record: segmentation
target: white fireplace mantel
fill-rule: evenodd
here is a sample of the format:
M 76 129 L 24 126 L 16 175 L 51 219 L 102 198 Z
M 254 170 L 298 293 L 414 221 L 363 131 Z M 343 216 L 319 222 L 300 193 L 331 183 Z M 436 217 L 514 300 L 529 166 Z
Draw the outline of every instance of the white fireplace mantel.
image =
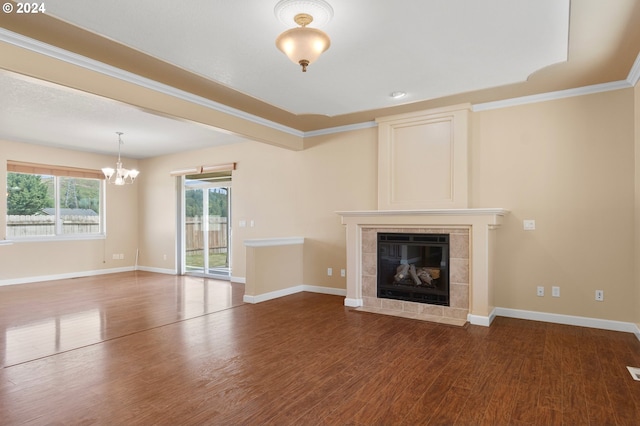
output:
M 347 296 L 345 300 L 345 306 L 356 307 L 363 306 L 362 285 L 362 230 L 369 228 L 398 228 L 407 229 L 425 227 L 465 228 L 469 230 L 470 275 L 469 292 L 469 311 L 467 320 L 472 324 L 489 326 L 494 316 L 493 293 L 493 273 L 492 269 L 494 246 L 493 231 L 501 225 L 504 216 L 510 212 L 501 208 L 474 208 L 470 209 L 387 210 L 355 211 L 343 211 L 335 212 L 342 217 L 342 222 L 346 227 L 347 249 Z
M 510 212 L 501 208 L 461 208 L 459 209 L 438 209 L 416 210 L 375 210 L 353 211 L 338 211 L 337 214 L 343 217 L 373 217 L 396 216 L 400 216 L 404 217 L 409 216 L 489 216 L 502 217 Z M 343 224 L 346 224 L 344 220 L 343 218 Z

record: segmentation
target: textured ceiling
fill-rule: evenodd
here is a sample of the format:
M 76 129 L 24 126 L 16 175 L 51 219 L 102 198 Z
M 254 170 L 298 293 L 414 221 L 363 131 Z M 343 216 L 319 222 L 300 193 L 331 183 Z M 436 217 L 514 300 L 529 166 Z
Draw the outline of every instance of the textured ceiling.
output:
M 211 127 L 155 114 L 123 103 L 53 84 L 43 82 L 0 70 L 0 138 L 13 141 L 32 143 L 56 147 L 107 154 L 117 152 L 118 146 L 117 131 L 123 132 L 122 155 L 131 158 L 144 158 L 203 148 L 242 141 L 243 139 Z

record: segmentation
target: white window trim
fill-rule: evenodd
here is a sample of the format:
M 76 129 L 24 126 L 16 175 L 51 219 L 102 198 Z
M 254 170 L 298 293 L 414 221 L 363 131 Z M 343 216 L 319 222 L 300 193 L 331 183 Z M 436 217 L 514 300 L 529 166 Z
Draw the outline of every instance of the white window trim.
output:
M 70 241 L 97 240 L 106 239 L 106 181 L 103 179 L 96 179 L 100 181 L 100 210 L 99 214 L 100 220 L 100 229 L 98 233 L 82 234 L 62 234 L 62 221 L 57 213 L 56 216 L 54 231 L 55 235 L 45 235 L 21 237 L 12 235 L 11 240 L 4 241 L 12 241 L 8 244 L 27 242 L 39 242 Z M 51 175 L 54 179 L 54 204 L 55 212 L 58 213 L 60 208 L 59 192 L 60 186 L 60 177 L 65 177 L 58 175 Z M 41 175 L 40 173 L 18 172 L 19 173 Z M 96 178 L 88 178 L 76 177 L 80 179 L 94 179 Z M 5 223 L 5 227 L 9 226 Z

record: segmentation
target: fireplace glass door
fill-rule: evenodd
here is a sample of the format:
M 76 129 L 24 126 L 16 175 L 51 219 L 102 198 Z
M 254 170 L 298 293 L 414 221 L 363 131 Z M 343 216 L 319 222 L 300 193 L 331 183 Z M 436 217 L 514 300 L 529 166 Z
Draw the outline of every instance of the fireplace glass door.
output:
M 395 233 L 378 233 L 378 250 L 377 291 L 378 298 L 384 298 L 440 305 L 449 306 L 449 234 L 417 234 Z

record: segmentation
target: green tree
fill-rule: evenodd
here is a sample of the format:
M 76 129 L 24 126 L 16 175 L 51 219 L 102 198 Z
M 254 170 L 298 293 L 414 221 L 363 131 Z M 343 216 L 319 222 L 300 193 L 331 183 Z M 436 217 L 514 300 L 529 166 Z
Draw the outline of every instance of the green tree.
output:
M 75 208 L 90 209 L 99 214 L 100 181 L 96 179 L 90 179 L 70 177 L 60 177 L 60 206 L 63 208 L 77 209 Z
M 202 216 L 203 205 L 202 200 L 202 189 L 189 189 L 185 191 L 186 213 L 185 211 L 186 217 L 198 217 Z
M 46 184 L 39 175 L 16 173 L 7 173 L 7 180 L 8 193 L 7 200 L 7 215 L 32 215 L 49 206 L 48 188 Z
M 216 188 L 209 192 L 209 215 L 216 216 L 227 217 L 228 207 L 227 209 L 228 201 L 228 192 L 227 188 Z

